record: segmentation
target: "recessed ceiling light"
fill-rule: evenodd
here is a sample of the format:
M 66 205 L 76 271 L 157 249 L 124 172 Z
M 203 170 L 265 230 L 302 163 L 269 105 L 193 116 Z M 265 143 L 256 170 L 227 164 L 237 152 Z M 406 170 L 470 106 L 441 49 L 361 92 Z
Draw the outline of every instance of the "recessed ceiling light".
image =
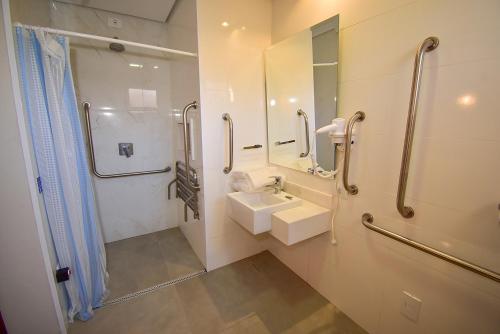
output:
M 467 94 L 462 96 L 457 99 L 458 104 L 462 105 L 463 106 L 470 106 L 475 104 L 476 100 L 475 96 Z
M 143 68 L 143 65 L 142 64 L 130 63 L 129 65 L 130 67 L 139 68 Z
M 101 110 L 114 110 L 114 108 L 109 106 L 104 106 L 99 108 Z
M 230 24 L 226 21 L 225 21 L 220 24 L 224 27 L 228 27 L 229 25 Z
M 158 69 L 160 67 L 156 65 L 152 67 L 155 69 Z

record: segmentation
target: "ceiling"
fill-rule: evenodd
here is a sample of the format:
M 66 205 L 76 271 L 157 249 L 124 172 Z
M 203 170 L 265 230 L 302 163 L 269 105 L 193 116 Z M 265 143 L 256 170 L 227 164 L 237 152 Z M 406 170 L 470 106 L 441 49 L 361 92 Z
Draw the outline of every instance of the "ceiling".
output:
M 176 0 L 139 0 L 141 1 L 133 0 L 59 0 L 57 1 L 74 4 L 97 9 L 109 11 L 121 14 L 129 15 L 161 22 L 165 22 Z

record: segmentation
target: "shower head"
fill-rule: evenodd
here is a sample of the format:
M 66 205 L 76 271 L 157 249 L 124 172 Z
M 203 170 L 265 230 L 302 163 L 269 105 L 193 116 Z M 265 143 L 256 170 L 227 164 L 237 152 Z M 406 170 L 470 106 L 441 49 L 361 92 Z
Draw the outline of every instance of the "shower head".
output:
M 125 51 L 125 46 L 123 44 L 119 43 L 114 43 L 114 42 L 109 44 L 109 49 L 116 52 L 121 52 Z M 115 37 L 116 39 L 118 38 L 116 37 Z

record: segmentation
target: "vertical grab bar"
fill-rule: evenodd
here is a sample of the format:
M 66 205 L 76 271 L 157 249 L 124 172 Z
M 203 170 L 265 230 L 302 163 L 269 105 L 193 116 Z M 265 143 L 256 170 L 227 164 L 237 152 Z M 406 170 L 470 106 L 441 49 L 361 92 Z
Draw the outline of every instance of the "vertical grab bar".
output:
M 195 109 L 198 107 L 198 103 L 195 100 L 184 107 L 182 115 L 183 115 L 183 130 L 184 152 L 186 171 L 186 177 L 187 185 L 193 189 L 193 190 L 197 190 L 200 189 L 199 185 L 196 183 L 191 183 L 190 178 L 190 171 L 189 152 L 188 141 L 187 118 L 187 114 L 190 109 Z
M 356 195 L 360 189 L 355 185 L 350 185 L 348 180 L 349 178 L 349 171 L 350 159 L 352 140 L 352 134 L 355 122 L 362 122 L 365 118 L 365 113 L 361 111 L 358 111 L 349 119 L 346 131 L 345 154 L 343 170 L 343 181 L 344 187 L 347 192 L 352 195 Z
M 411 90 L 409 108 L 404 143 L 397 195 L 397 208 L 400 214 L 405 218 L 410 218 L 414 216 L 414 209 L 405 205 L 405 198 L 409 169 L 416 116 L 421 77 L 424 58 L 424 54 L 437 48 L 439 41 L 437 37 L 427 37 L 421 44 L 418 49 L 415 57 L 414 66 L 413 78 Z
M 297 115 L 299 116 L 303 116 L 304 118 L 305 127 L 306 139 L 306 152 L 300 153 L 300 157 L 306 157 L 309 155 L 310 151 L 310 147 L 309 130 L 309 122 L 307 114 L 301 109 L 298 109 L 297 111 Z
M 223 172 L 226 174 L 230 173 L 233 167 L 233 123 L 231 118 L 229 114 L 225 113 L 221 116 L 223 120 L 228 122 L 229 126 L 229 165 L 225 167 L 224 166 Z

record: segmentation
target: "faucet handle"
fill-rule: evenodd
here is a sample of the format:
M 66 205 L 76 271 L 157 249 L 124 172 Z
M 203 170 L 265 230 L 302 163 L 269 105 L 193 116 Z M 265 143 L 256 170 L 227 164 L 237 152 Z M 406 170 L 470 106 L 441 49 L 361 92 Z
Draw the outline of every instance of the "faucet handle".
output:
M 275 182 L 275 184 L 281 184 L 282 178 L 281 176 L 269 176 L 269 178 L 274 178 Z

